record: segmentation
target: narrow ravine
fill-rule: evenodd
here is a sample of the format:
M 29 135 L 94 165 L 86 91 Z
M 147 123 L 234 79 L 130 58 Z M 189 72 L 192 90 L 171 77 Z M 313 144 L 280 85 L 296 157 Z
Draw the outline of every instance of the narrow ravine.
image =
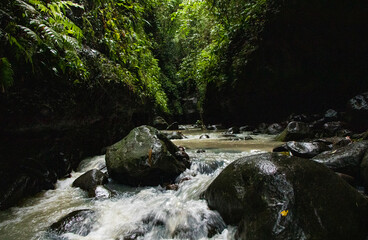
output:
M 205 200 L 201 199 L 201 194 L 224 167 L 238 158 L 270 150 L 278 143 L 272 142 L 272 136 L 262 135 L 252 136 L 255 140 L 241 140 L 244 135 L 237 135 L 237 140 L 224 136 L 220 133 L 210 133 L 208 139 L 198 139 L 203 132 L 192 132 L 183 132 L 188 138 L 181 140 L 174 140 L 175 144 L 185 146 L 193 162 L 192 166 L 178 177 L 179 187 L 177 191 L 164 189 L 160 186 L 134 188 L 118 184 L 111 180 L 107 186 L 117 193 L 113 197 L 106 199 L 89 198 L 83 190 L 71 186 L 74 180 L 88 170 L 96 168 L 105 170 L 105 155 L 99 156 L 83 160 L 77 172 L 72 172 L 72 177 L 58 181 L 55 190 L 49 190 L 27 199 L 19 206 L 0 212 L 0 239 L 14 240 L 23 239 L 71 239 L 103 239 L 107 240 L 130 239 L 210 239 L 234 239 L 235 227 L 227 226 L 218 213 L 209 209 Z M 92 223 L 92 231 L 86 236 L 69 233 L 65 234 L 60 237 L 46 232 L 49 226 L 69 213 L 81 209 L 91 209 L 97 213 L 97 220 Z

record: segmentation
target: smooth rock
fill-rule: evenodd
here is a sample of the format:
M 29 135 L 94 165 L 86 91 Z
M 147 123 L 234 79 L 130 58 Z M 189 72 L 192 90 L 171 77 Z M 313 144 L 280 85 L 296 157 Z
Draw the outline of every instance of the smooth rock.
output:
M 97 221 L 95 211 L 87 209 L 82 209 L 84 210 L 79 210 L 72 212 L 59 220 L 50 226 L 49 231 L 50 231 L 59 235 L 66 233 L 73 233 L 82 236 L 87 236 L 90 232 L 92 230 L 93 224 Z
M 134 129 L 123 139 L 108 148 L 106 155 L 106 164 L 110 177 L 121 183 L 133 186 L 153 186 L 174 181 L 176 177 L 182 173 L 185 169 L 190 167 L 190 163 L 188 155 L 180 149 L 156 129 L 149 126 L 141 126 Z
M 364 240 L 368 233 L 368 200 L 339 177 L 335 173 L 324 166 L 313 161 L 296 157 L 286 156 L 276 153 L 265 153 L 241 158 L 228 165 L 210 185 L 203 195 L 206 199 L 210 208 L 218 211 L 227 224 L 239 226 L 235 238 L 248 240 L 263 239 L 283 240 L 288 239 L 331 239 L 338 240 L 355 239 Z
M 95 169 L 93 169 L 86 172 L 75 180 L 72 185 L 74 187 L 78 187 L 88 192 L 92 191 L 99 185 L 103 185 L 107 183 L 108 183 L 108 179 L 107 175 L 99 170 Z
M 323 164 L 332 170 L 338 172 L 346 174 L 357 178 L 359 177 L 360 167 L 363 157 L 368 148 L 368 141 L 363 141 L 361 142 L 355 142 L 343 147 L 337 149 L 324 152 L 312 158 L 313 161 Z

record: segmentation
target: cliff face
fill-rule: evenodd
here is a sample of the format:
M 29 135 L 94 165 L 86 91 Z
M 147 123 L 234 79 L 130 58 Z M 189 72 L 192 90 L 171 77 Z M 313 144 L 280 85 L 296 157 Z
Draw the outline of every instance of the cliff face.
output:
M 292 112 L 320 112 L 332 107 L 338 109 L 344 108 L 347 101 L 355 94 L 365 91 L 368 86 L 368 48 L 367 41 L 368 3 L 364 1 L 353 2 L 344 0 L 332 1 L 267 1 L 267 8 L 264 21 L 260 24 L 253 25 L 259 29 L 240 29 L 237 37 L 233 39 L 227 50 L 226 65 L 222 70 L 231 78 L 224 84 L 220 86 L 213 84 L 208 85 L 205 108 L 205 118 L 212 121 L 245 123 L 246 122 L 273 121 L 284 118 Z

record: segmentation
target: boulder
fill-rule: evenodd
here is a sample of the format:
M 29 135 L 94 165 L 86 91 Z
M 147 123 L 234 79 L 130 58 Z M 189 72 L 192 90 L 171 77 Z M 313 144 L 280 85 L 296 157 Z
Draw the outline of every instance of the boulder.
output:
M 331 149 L 326 143 L 318 141 L 308 142 L 301 142 L 289 141 L 283 145 L 274 149 L 273 152 L 282 152 L 286 151 L 291 152 L 292 155 L 305 158 L 311 158 L 325 151 L 331 150 Z
M 169 133 L 166 135 L 168 139 L 172 140 L 179 139 L 184 139 L 185 137 L 181 131 L 175 131 L 171 133 Z
M 291 121 L 287 126 L 282 133 L 279 134 L 276 138 L 277 141 L 295 141 L 304 139 L 309 138 L 313 136 L 313 134 L 311 130 L 307 124 L 303 122 Z
M 49 231 L 52 233 L 58 234 L 59 235 L 67 233 L 72 233 L 77 234 L 81 236 L 87 236 L 90 232 L 93 226 L 93 224 L 97 221 L 95 211 L 87 209 L 83 209 L 81 210 L 74 211 L 59 220 L 50 226 Z
M 159 116 L 155 117 L 155 118 L 153 122 L 153 126 L 158 129 L 161 130 L 166 130 L 169 126 L 165 119 L 163 117 Z
M 174 122 L 170 124 L 167 128 L 167 130 L 178 130 L 179 128 L 179 123 L 178 122 Z
M 103 185 L 107 183 L 108 179 L 107 175 L 99 170 L 95 169 L 93 169 L 86 172 L 75 180 L 72 185 L 74 187 L 78 187 L 88 192 L 91 192 L 95 190 L 98 185 Z
M 347 115 L 348 121 L 349 119 L 350 127 L 354 130 L 359 131 L 363 131 L 367 129 L 368 128 L 368 124 L 366 120 L 367 118 L 368 120 L 368 92 L 367 92 L 360 94 L 352 98 L 348 101 L 347 108 L 348 110 Z
M 248 240 L 259 239 L 332 239 L 336 240 L 357 239 L 365 239 L 368 233 L 368 203 L 367 199 L 341 179 L 332 171 L 321 164 L 305 159 L 274 153 L 265 153 L 241 158 L 228 165 L 210 185 L 203 195 L 207 201 L 210 208 L 218 211 L 226 223 L 239 226 L 235 237 Z
M 106 158 L 106 165 L 111 178 L 121 183 L 133 186 L 139 186 L 146 185 L 153 186 L 167 182 L 171 182 L 187 168 L 190 167 L 189 158 L 187 154 L 183 153 L 183 149 L 180 149 L 156 129 L 149 126 L 140 126 L 132 130 L 125 138 L 111 146 L 107 149 Z
M 324 117 L 324 118 L 328 120 L 329 121 L 333 121 L 338 119 L 339 117 L 339 116 L 338 112 L 332 109 L 329 109 L 325 112 Z
M 229 134 L 239 134 L 240 133 L 240 129 L 237 127 L 232 127 L 230 128 L 224 133 Z
M 345 125 L 346 124 L 340 121 L 334 121 L 332 122 L 327 122 L 323 125 L 324 135 L 324 136 L 328 137 L 330 136 L 334 136 L 338 135 L 338 134 L 344 127 Z
M 269 134 L 273 135 L 278 134 L 282 132 L 284 128 L 279 124 L 278 123 L 274 123 L 270 125 L 269 125 L 266 130 L 266 133 Z
M 368 151 L 366 151 L 361 162 L 360 169 L 360 174 L 364 188 L 365 193 L 368 193 Z
M 313 161 L 323 164 L 329 168 L 334 171 L 349 175 L 353 177 L 358 178 L 359 177 L 360 167 L 363 157 L 368 148 L 368 141 L 364 141 L 360 142 L 355 142 L 343 147 L 333 150 L 324 152 L 312 158 Z

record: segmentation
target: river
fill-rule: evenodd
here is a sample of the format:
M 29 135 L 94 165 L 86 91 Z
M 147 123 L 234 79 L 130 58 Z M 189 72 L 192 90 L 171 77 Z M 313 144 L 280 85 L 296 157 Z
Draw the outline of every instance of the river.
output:
M 137 238 L 135 239 L 233 239 L 236 230 L 235 226 L 226 226 L 222 219 L 217 212 L 209 209 L 205 200 L 201 199 L 200 195 L 217 175 L 231 162 L 241 157 L 267 151 L 271 151 L 273 147 L 280 144 L 272 140 L 273 136 L 265 135 L 250 135 L 254 140 L 243 140 L 249 133 L 238 134 L 234 136 L 225 136 L 220 132 L 207 133 L 209 138 L 199 139 L 202 131 L 194 130 L 182 131 L 187 138 L 173 141 L 174 143 L 185 147 L 192 161 L 192 166 L 179 176 L 178 179 L 190 179 L 180 183 L 177 191 L 167 190 L 159 186 L 155 187 L 143 187 L 135 188 L 121 185 L 111 181 L 106 185 L 116 193 L 115 197 L 103 199 L 88 198 L 87 193 L 80 189 L 71 187 L 74 180 L 88 170 L 95 168 L 102 169 L 105 165 L 105 155 L 97 156 L 83 160 L 77 172 L 72 172 L 72 177 L 58 181 L 54 190 L 48 190 L 26 199 L 18 206 L 0 212 L 0 239 L 5 240 L 47 240 L 51 239 L 76 240 L 119 240 Z M 69 213 L 80 209 L 93 209 L 97 214 L 97 220 L 93 223 L 91 232 L 86 236 L 69 233 L 65 234 L 60 237 L 50 237 L 46 230 L 50 225 Z M 218 233 L 208 238 L 208 232 L 212 230 L 207 226 L 213 226 L 217 229 L 222 229 Z M 197 151 L 201 148 L 205 151 Z

